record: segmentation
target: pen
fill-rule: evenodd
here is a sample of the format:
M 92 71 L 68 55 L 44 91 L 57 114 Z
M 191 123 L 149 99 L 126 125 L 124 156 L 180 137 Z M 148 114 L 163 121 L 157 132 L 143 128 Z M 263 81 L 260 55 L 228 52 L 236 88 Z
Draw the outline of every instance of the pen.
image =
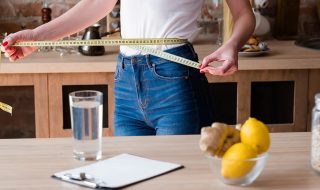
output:
M 70 178 L 72 177 L 65 176 L 61 176 L 61 179 L 65 181 L 80 185 L 92 188 L 97 188 L 98 186 L 98 185 L 92 182 L 91 182 L 84 180 L 77 180 Z

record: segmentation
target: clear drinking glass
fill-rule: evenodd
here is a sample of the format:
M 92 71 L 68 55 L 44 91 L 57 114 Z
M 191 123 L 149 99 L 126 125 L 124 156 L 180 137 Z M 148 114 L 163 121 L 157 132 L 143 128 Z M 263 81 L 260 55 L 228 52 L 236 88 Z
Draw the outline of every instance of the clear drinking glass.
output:
M 320 93 L 319 93 L 315 95 L 315 105 L 313 109 L 312 110 L 312 118 L 311 129 L 312 133 L 311 144 L 311 165 L 314 170 L 319 174 L 320 174 Z
M 103 95 L 101 92 L 88 90 L 82 91 L 76 91 L 69 94 L 69 98 L 71 118 L 71 123 L 73 135 L 73 155 L 75 159 L 82 160 L 97 160 L 101 159 L 102 153 L 102 127 L 103 105 L 102 103 L 103 99 Z
M 245 186 L 250 184 L 254 182 L 262 172 L 267 162 L 268 157 L 268 153 L 264 153 L 259 155 L 257 156 L 259 157 L 249 159 L 237 160 L 229 160 L 211 156 L 207 156 L 209 163 L 210 167 L 216 178 L 220 179 L 223 183 L 231 185 Z M 235 177 L 227 176 L 223 176 L 224 171 L 226 170 L 228 165 L 230 166 L 237 167 L 237 171 L 244 174 L 244 175 L 240 177 L 236 176 Z M 230 173 L 230 170 L 229 171 L 228 175 L 232 175 L 234 173 Z

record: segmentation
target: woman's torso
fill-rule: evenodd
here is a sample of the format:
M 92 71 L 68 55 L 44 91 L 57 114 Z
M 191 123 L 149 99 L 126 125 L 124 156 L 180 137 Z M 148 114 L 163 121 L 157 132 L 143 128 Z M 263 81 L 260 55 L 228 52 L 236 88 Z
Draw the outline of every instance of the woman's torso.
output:
M 203 0 L 121 0 L 121 34 L 122 38 L 175 38 L 190 39 L 193 34 L 197 31 L 197 19 L 201 11 Z M 126 46 L 121 46 L 120 49 L 123 54 L 128 55 L 134 55 L 141 53 Z M 176 46 L 178 45 L 159 45 L 153 47 L 161 50 L 165 50 Z

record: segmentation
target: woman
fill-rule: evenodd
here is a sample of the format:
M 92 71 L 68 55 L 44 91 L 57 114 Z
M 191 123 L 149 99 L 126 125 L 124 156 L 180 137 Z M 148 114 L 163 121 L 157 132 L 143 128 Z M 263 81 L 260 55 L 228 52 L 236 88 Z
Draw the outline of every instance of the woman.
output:
M 204 73 L 223 76 L 233 74 L 237 69 L 237 51 L 246 41 L 253 31 L 254 27 L 254 18 L 249 0 L 226 0 L 234 18 L 234 30 L 229 40 L 222 46 L 211 54 L 205 57 L 200 66 L 200 71 L 153 56 L 144 54 L 127 46 L 121 46 L 115 76 L 115 98 L 114 135 L 163 135 L 194 134 L 199 132 L 201 126 L 209 125 L 214 119 L 214 114 L 209 106 L 207 87 L 207 81 Z M 189 39 L 197 29 L 196 20 L 199 15 L 204 0 L 182 0 L 178 1 L 166 0 L 121 0 L 121 38 L 176 38 Z M 117 0 L 82 0 L 66 13 L 48 23 L 31 30 L 25 30 L 9 35 L 2 44 L 1 50 L 5 52 L 5 56 L 12 61 L 26 57 L 36 50 L 36 47 L 12 47 L 11 45 L 18 41 L 57 40 L 81 30 L 93 24 L 110 12 Z M 194 51 L 191 43 L 175 45 L 157 45 L 152 47 L 189 59 L 198 61 L 197 55 Z M 222 66 L 216 67 L 209 66 L 209 62 L 222 61 Z

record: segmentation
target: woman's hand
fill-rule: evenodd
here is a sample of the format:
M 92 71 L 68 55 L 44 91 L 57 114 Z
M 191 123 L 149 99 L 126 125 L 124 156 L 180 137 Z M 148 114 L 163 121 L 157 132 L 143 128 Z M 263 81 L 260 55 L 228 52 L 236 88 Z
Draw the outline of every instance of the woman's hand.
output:
M 255 27 L 255 19 L 250 2 L 251 1 L 245 0 L 236 0 L 238 1 L 230 0 L 226 0 L 227 4 L 230 9 L 232 16 L 234 19 L 234 24 L 232 34 L 230 38 L 226 42 L 226 43 L 213 53 L 204 58 L 203 62 L 200 66 L 200 72 L 207 72 L 214 75 L 218 75 L 223 76 L 232 74 L 238 70 L 238 51 L 245 43 L 253 32 Z M 208 64 L 214 61 L 218 61 L 223 62 L 222 66 L 214 67 Z
M 5 57 L 8 57 L 11 62 L 15 61 L 18 59 L 25 57 L 29 55 L 37 49 L 37 47 L 32 47 L 28 46 L 22 47 L 17 47 L 11 46 L 15 43 L 21 41 L 34 41 L 38 40 L 36 38 L 33 30 L 22 30 L 24 31 L 19 31 L 19 32 L 8 35 L 4 40 L 1 47 L 1 51 L 5 53 Z
M 203 73 L 209 73 L 213 75 L 225 76 L 230 75 L 237 71 L 238 69 L 238 50 L 236 45 L 229 44 L 225 44 L 211 54 L 207 56 L 204 58 L 202 63 L 200 66 L 200 72 Z M 223 62 L 221 66 L 213 67 L 215 66 L 208 65 L 212 62 L 216 62 L 214 61 Z

